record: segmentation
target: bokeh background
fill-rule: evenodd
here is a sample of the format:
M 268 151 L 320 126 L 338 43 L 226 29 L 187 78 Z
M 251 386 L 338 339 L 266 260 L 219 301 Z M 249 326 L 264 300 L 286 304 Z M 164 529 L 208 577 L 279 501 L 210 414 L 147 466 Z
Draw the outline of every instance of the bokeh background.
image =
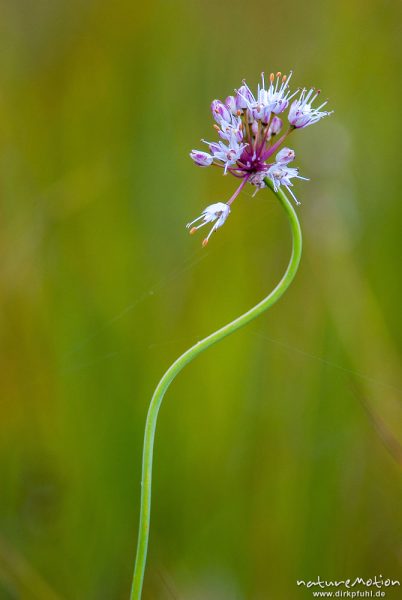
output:
M 402 450 L 401 376 L 398 367 L 402 336 L 400 269 L 402 208 L 400 187 L 401 3 L 396 0 L 287 1 L 172 1 L 2 0 L 0 24 L 0 251 L 1 404 L 0 423 L 0 599 L 124 600 L 128 595 L 137 534 L 142 436 L 148 403 L 159 377 L 180 352 L 263 297 L 282 275 L 290 253 L 289 227 L 272 193 L 244 190 L 227 223 L 204 251 L 183 226 L 208 204 L 228 199 L 237 181 L 210 170 L 196 169 L 188 157 L 189 150 L 214 135 L 208 105 L 214 97 L 224 97 L 245 78 L 255 87 L 261 71 L 295 70 L 294 84 L 321 86 L 336 112 L 331 118 L 297 133 L 292 141 L 302 173 L 312 180 L 296 184 L 305 239 L 304 254 L 297 280 L 282 301 L 257 321 L 198 358 L 182 372 L 165 397 L 157 431 L 151 540 L 144 600 L 288 600 L 313 597 L 296 585 L 296 579 L 374 577 L 402 578 Z M 399 588 L 386 597 L 402 597 Z

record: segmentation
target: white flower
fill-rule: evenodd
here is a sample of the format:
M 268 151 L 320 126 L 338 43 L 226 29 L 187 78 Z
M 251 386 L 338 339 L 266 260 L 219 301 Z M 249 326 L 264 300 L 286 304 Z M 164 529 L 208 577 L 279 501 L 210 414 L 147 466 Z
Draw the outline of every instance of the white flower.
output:
M 328 101 L 326 101 L 317 108 L 312 108 L 313 101 L 320 95 L 320 90 L 316 90 L 312 87 L 308 92 L 305 88 L 302 91 L 299 99 L 295 100 L 290 107 L 288 118 L 291 125 L 296 128 L 303 128 L 315 123 L 322 119 L 324 117 L 330 115 L 334 111 L 320 111 L 326 105 Z
M 214 158 L 215 159 L 221 162 L 225 165 L 224 172 L 226 173 L 228 168 L 233 165 L 237 163 L 241 156 L 244 148 L 247 144 L 242 144 L 238 142 L 235 132 L 232 132 L 229 140 L 229 144 L 227 145 L 222 142 L 211 142 L 213 143 L 205 142 L 205 143 L 209 144 L 209 148 Z
M 230 207 L 224 203 L 218 202 L 205 208 L 201 215 L 185 226 L 190 230 L 190 234 L 194 233 L 203 226 L 208 223 L 215 222 L 208 235 L 201 244 L 205 247 L 207 244 L 212 233 L 222 226 L 225 222 L 230 212 Z M 203 221 L 194 227 L 194 224 L 201 220 Z
M 299 205 L 300 203 L 290 188 L 293 185 L 291 181 L 292 178 L 296 178 L 305 180 L 309 179 L 298 175 L 299 172 L 297 168 L 288 167 L 285 163 L 278 162 L 274 164 L 269 168 L 267 173 L 268 177 L 272 180 L 275 192 L 277 191 L 282 184 L 286 188 L 293 198 L 295 202 Z
M 291 70 L 288 78 L 285 74 L 283 77 L 279 71 L 275 76 L 271 72 L 270 79 L 270 85 L 266 93 L 266 102 L 269 110 L 275 114 L 278 114 L 287 109 L 290 99 L 298 92 L 291 93 L 288 86 L 293 73 Z
M 243 136 L 242 123 L 240 118 L 236 117 L 232 117 L 231 122 L 221 121 L 220 126 L 215 125 L 216 130 L 217 130 L 220 137 L 225 140 L 230 140 L 233 138 L 235 138 L 237 142 L 241 142 L 243 140 Z
M 279 151 L 276 155 L 276 159 L 277 163 L 279 163 L 285 165 L 291 162 L 295 159 L 295 151 L 291 149 L 286 147 Z

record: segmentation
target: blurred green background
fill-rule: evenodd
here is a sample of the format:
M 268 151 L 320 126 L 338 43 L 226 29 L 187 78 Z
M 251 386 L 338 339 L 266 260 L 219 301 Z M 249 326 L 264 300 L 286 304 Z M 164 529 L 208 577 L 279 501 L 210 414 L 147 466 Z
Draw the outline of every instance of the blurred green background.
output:
M 311 182 L 296 182 L 305 242 L 301 271 L 283 300 L 255 323 L 208 351 L 184 370 L 167 394 L 160 416 L 156 442 L 152 527 L 144 599 L 221 600 L 289 600 L 313 597 L 296 586 L 296 578 L 402 577 L 401 450 L 402 431 L 401 380 L 398 365 L 402 336 L 400 269 L 402 205 L 400 188 L 401 4 L 395 0 L 289 1 L 173 2 L 3 0 L 0 11 L 0 170 L 1 192 L 0 235 L 1 402 L 0 425 L 0 599 L 85 600 L 127 599 L 137 536 L 142 436 L 148 403 L 156 383 L 169 364 L 191 344 L 263 298 L 281 276 L 291 251 L 288 225 L 271 192 L 244 190 L 226 224 L 203 251 L 200 236 L 190 239 L 184 225 L 210 203 L 228 200 L 237 183 L 219 172 L 194 168 L 187 152 L 212 136 L 209 102 L 226 96 L 245 78 L 254 88 L 262 71 L 295 71 L 293 85 L 319 85 L 336 113 L 319 124 L 296 133 L 292 141 L 298 165 Z M 386 597 L 402 597 L 397 589 Z

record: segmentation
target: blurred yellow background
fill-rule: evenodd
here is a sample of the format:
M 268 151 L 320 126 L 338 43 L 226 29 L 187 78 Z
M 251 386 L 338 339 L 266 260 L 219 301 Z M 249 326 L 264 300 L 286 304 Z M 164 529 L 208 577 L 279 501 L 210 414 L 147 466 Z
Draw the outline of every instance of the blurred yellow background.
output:
M 227 223 L 203 251 L 200 236 L 190 238 L 184 226 L 208 204 L 229 199 L 238 182 L 212 170 L 196 169 L 187 153 L 214 136 L 209 108 L 212 98 L 225 98 L 244 78 L 255 88 L 261 71 L 295 71 L 293 85 L 321 86 L 335 115 L 293 136 L 297 167 L 312 181 L 296 183 L 305 242 L 301 270 L 283 300 L 253 324 L 209 350 L 184 370 L 167 393 L 157 429 L 151 537 L 144 600 L 289 600 L 311 597 L 311 592 L 296 587 L 296 579 L 397 576 L 401 573 L 402 382 L 398 368 L 401 343 L 400 279 L 402 202 L 400 189 L 401 5 L 397 0 L 297 1 L 170 2 L 3 0 L 0 12 L 0 236 L 1 402 L 0 425 L 0 599 L 124 600 L 128 596 L 137 534 L 142 436 L 148 403 L 156 383 L 169 364 L 191 344 L 260 300 L 282 275 L 290 252 L 289 227 L 273 194 L 244 189 Z

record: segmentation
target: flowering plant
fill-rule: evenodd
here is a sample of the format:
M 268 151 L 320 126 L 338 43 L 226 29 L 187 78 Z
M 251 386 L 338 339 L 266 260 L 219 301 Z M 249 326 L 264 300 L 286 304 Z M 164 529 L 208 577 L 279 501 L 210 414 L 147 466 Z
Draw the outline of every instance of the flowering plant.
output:
M 331 113 L 323 109 L 327 101 L 314 109 L 313 104 L 320 95 L 320 91 L 314 88 L 297 90 L 292 93 L 289 87 L 292 71 L 288 77 L 279 73 L 270 74 L 268 87 L 263 74 L 255 97 L 245 81 L 234 95 L 228 96 L 224 102 L 215 99 L 210 106 L 215 123 L 214 127 L 221 139 L 217 142 L 202 141 L 208 146 L 209 152 L 198 150 L 192 150 L 190 155 L 196 165 L 201 167 L 214 166 L 222 168 L 225 175 L 229 173 L 242 181 L 227 203 L 220 202 L 210 205 L 195 219 L 186 225 L 192 234 L 208 223 L 214 223 L 208 235 L 203 239 L 203 247 L 207 244 L 212 233 L 222 226 L 229 215 L 231 205 L 243 189 L 247 182 L 256 187 L 256 192 L 270 184 L 265 180 L 268 178 L 276 192 L 283 185 L 298 205 L 299 203 L 292 189 L 292 179 L 308 179 L 299 175 L 298 168 L 288 166 L 295 158 L 295 152 L 287 146 L 278 151 L 292 131 L 312 125 Z M 284 125 L 283 120 L 278 115 L 283 114 L 289 107 L 288 124 L 283 134 Z
M 267 90 L 263 74 L 256 98 L 245 83 L 223 102 L 214 99 L 211 106 L 213 116 L 216 122 L 215 127 L 221 139 L 219 142 L 206 142 L 209 152 L 193 150 L 190 154 L 195 163 L 202 167 L 214 165 L 222 168 L 225 175 L 229 173 L 242 181 L 227 203 L 218 202 L 208 206 L 199 217 L 187 225 L 192 234 L 209 222 L 214 224 L 203 242 L 204 247 L 213 233 L 224 224 L 230 212 L 230 206 L 248 182 L 258 190 L 267 187 L 274 192 L 288 217 L 292 235 L 292 251 L 288 266 L 282 278 L 275 288 L 257 304 L 246 312 L 195 344 L 181 355 L 169 368 L 158 383 L 151 401 L 146 421 L 143 452 L 140 519 L 136 557 L 131 595 L 131 600 L 141 600 L 148 544 L 150 522 L 153 450 L 157 418 L 164 394 L 178 373 L 193 359 L 212 345 L 245 325 L 271 307 L 285 292 L 295 277 L 300 262 L 302 247 L 301 229 L 295 210 L 282 188 L 287 190 L 295 202 L 299 203 L 291 188 L 293 179 L 306 179 L 298 175 L 298 169 L 287 165 L 295 159 L 295 151 L 286 147 L 278 150 L 293 130 L 307 127 L 331 113 L 321 109 L 326 105 L 326 101 L 314 109 L 312 105 L 321 92 L 315 88 L 290 91 L 289 84 L 292 72 L 288 78 L 278 73 L 270 76 Z M 283 134 L 278 137 L 283 128 L 283 121 L 278 115 L 283 113 L 289 106 L 288 126 Z

